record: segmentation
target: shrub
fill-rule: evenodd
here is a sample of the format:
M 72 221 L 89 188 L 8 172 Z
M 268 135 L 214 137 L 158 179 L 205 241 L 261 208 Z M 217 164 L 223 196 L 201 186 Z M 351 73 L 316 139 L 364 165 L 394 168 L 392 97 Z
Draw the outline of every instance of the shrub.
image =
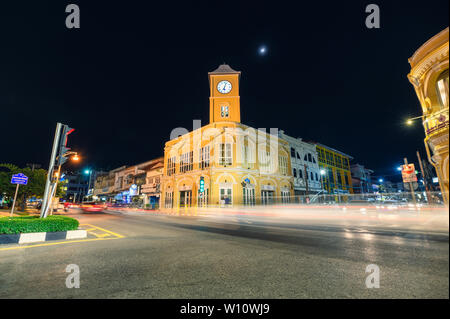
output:
M 11 217 L 13 218 L 6 217 L 0 218 L 0 234 L 16 234 L 21 233 L 44 232 L 57 232 L 61 231 L 74 230 L 78 229 L 79 223 L 76 219 L 64 216 L 49 216 L 46 218 L 41 219 L 39 216 L 28 216 L 24 217 Z

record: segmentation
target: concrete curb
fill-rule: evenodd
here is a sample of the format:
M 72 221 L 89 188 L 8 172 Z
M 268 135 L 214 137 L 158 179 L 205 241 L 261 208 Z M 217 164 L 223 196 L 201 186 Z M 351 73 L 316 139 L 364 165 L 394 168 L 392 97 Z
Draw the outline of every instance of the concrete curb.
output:
M 87 236 L 87 230 L 70 230 L 72 231 L 56 232 L 47 232 L 29 233 L 25 233 L 5 235 L 0 235 L 0 244 L 20 244 L 40 242 L 55 240 L 64 240 L 86 238 Z

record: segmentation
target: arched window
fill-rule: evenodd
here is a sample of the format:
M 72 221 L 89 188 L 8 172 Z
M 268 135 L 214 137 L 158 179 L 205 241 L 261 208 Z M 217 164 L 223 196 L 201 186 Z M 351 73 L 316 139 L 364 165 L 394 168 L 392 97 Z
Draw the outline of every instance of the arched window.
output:
M 437 78 L 436 86 L 438 98 L 441 108 L 441 109 L 448 108 L 449 106 L 449 70 L 447 69 L 439 75 L 438 80 Z
M 298 172 L 299 172 L 299 178 L 302 178 L 303 180 L 303 172 L 300 168 Z
M 308 153 L 308 161 L 311 162 L 312 162 L 312 157 L 311 153 Z
M 295 168 L 293 170 L 293 175 L 295 179 L 297 176 L 297 172 Z

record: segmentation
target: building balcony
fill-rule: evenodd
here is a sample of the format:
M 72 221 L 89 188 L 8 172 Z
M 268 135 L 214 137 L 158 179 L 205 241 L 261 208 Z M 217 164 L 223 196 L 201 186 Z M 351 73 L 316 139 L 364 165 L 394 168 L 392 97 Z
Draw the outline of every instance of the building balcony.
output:
M 424 125 L 426 135 L 429 136 L 437 135 L 443 132 L 448 131 L 449 127 L 449 107 L 438 112 L 432 113 L 431 115 L 425 116 L 425 119 L 423 123 Z

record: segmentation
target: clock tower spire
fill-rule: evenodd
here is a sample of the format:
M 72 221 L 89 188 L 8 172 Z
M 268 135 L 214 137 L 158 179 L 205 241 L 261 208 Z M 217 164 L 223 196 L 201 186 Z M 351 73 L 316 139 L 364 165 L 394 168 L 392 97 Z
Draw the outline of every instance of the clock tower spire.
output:
M 240 122 L 240 106 L 239 83 L 241 72 L 233 70 L 228 64 L 222 64 L 215 70 L 208 73 L 210 88 L 210 123 L 227 121 L 230 122 Z

